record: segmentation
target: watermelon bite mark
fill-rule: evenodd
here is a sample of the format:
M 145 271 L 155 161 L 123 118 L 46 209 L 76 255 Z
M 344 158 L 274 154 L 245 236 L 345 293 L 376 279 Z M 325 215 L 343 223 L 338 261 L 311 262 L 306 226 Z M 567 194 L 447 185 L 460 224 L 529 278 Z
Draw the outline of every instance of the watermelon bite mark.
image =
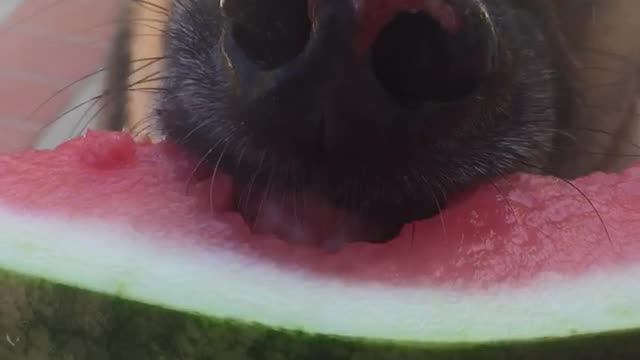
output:
M 574 182 L 593 201 L 608 228 L 609 240 L 589 203 L 560 180 L 518 174 L 495 184 L 482 186 L 460 197 L 439 217 L 407 225 L 400 237 L 387 244 L 352 243 L 333 255 L 314 247 L 292 244 L 271 236 L 253 235 L 237 213 L 229 210 L 229 180 L 222 174 L 210 191 L 209 181 L 196 183 L 188 194 L 185 189 L 193 163 L 168 144 L 133 144 L 128 135 L 92 132 L 85 137 L 73 140 L 52 151 L 29 151 L 0 157 L 0 227 L 0 269 L 148 303 L 223 318 L 231 318 L 309 332 L 400 341 L 469 342 L 540 338 L 636 328 L 640 323 L 640 290 L 636 287 L 640 272 L 640 246 L 635 230 L 640 228 L 640 167 L 636 166 L 620 175 L 596 174 Z M 211 210 L 210 193 L 215 205 Z
M 633 167 L 620 176 L 598 174 L 575 182 L 591 202 L 560 179 L 522 175 L 518 175 L 476 188 L 451 201 L 449 207 L 436 217 L 406 225 L 399 236 L 387 244 L 349 243 L 333 254 L 320 247 L 301 245 L 252 231 L 232 208 L 232 187 L 230 178 L 218 171 L 215 178 L 188 184 L 195 164 L 171 144 L 135 144 L 128 134 L 91 132 L 86 137 L 73 140 L 52 151 L 34 151 L 0 157 L 0 166 L 8 174 L 21 174 L 0 179 L 1 188 L 12 190 L 0 194 L 2 203 L 28 210 L 34 213 L 92 219 L 138 228 L 142 231 L 158 234 L 158 241 L 181 241 L 170 246 L 196 245 L 211 248 L 238 248 L 256 259 L 344 280 L 383 282 L 396 286 L 426 284 L 468 288 L 489 287 L 501 284 L 515 285 L 525 283 L 544 273 L 574 275 L 605 265 L 640 260 L 640 242 L 636 241 L 634 229 L 640 228 L 640 211 L 632 211 L 640 201 L 640 167 Z M 315 223 L 315 228 L 305 228 L 305 222 L 292 214 L 278 214 L 284 226 L 309 232 L 322 227 L 322 219 Z M 261 213 L 270 214 L 269 200 Z

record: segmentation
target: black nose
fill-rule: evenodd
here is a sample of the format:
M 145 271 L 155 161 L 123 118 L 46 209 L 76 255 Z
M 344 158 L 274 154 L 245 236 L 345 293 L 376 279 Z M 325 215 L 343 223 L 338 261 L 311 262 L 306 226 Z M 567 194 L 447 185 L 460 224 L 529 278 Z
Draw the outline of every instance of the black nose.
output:
M 307 0 L 275 0 L 267 1 L 245 0 L 221 0 L 221 7 L 222 13 L 228 20 L 228 33 L 249 60 L 260 69 L 266 71 L 272 70 L 284 65 L 302 53 L 310 37 L 312 24 L 308 11 Z
M 403 138 L 402 134 L 392 135 L 394 131 L 408 131 L 405 123 L 412 113 L 434 104 L 458 101 L 473 95 L 491 64 L 491 31 L 479 13 L 445 4 L 442 0 L 399 1 L 385 0 L 275 0 L 269 1 L 225 0 L 222 9 L 227 20 L 222 49 L 239 101 L 246 104 L 244 117 L 250 121 L 264 143 L 287 152 L 301 152 L 308 159 L 349 155 L 370 158 L 373 149 L 399 146 L 387 142 Z
M 459 50 L 454 47 L 453 35 L 443 30 L 438 22 L 426 13 L 401 13 L 382 30 L 373 44 L 371 50 L 372 67 L 376 77 L 393 98 L 401 104 L 418 104 L 426 101 L 443 102 L 455 100 L 469 95 L 477 84 L 479 71 L 475 71 L 475 60 L 467 54 L 455 54 Z

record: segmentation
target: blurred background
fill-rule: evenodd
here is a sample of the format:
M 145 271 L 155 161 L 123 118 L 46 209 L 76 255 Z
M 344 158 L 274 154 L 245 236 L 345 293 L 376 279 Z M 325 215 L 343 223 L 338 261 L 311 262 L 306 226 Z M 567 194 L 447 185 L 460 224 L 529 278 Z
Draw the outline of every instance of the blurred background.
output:
M 81 81 L 77 81 L 102 67 L 115 24 L 115 12 L 118 0 L 0 0 L 0 152 L 15 151 L 31 147 L 46 148 L 57 145 L 61 136 L 73 136 L 84 128 L 82 121 L 87 122 L 97 107 L 89 108 L 91 104 L 86 104 L 64 116 L 64 112 L 98 95 L 103 81 L 100 73 Z M 87 110 L 92 110 L 86 117 Z

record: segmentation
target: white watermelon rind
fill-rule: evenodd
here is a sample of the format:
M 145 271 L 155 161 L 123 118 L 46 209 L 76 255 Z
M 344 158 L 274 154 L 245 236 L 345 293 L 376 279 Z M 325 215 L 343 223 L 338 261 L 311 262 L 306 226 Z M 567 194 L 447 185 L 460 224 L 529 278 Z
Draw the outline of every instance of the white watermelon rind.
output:
M 124 225 L 85 219 L 56 219 L 0 207 L 0 285 L 8 299 L 0 303 L 0 321 L 8 339 L 2 351 L 28 351 L 33 329 L 61 360 L 66 352 L 81 351 L 67 345 L 91 343 L 97 357 L 79 357 L 95 359 L 106 358 L 97 354 L 141 354 L 134 359 L 186 358 L 247 359 L 505 359 L 553 358 L 566 359 L 615 359 L 640 358 L 640 266 L 631 265 L 599 271 L 572 278 L 549 275 L 523 289 L 499 288 L 472 294 L 436 288 L 401 289 L 372 284 L 355 284 L 288 271 L 249 258 L 232 249 L 218 249 L 214 253 L 195 248 L 157 248 L 148 236 Z

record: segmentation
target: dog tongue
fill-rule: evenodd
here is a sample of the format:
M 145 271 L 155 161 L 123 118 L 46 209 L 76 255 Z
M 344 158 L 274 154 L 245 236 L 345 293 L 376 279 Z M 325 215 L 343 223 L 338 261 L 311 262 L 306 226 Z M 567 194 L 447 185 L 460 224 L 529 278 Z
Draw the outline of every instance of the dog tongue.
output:
M 252 201 L 245 205 L 245 211 L 252 215 L 248 222 L 254 232 L 273 235 L 288 242 L 304 245 L 319 246 L 331 252 L 338 251 L 348 243 L 363 242 L 369 241 L 365 225 L 359 218 L 344 211 L 337 209 L 321 198 L 310 193 L 280 197 L 262 197 L 266 194 L 252 197 Z

